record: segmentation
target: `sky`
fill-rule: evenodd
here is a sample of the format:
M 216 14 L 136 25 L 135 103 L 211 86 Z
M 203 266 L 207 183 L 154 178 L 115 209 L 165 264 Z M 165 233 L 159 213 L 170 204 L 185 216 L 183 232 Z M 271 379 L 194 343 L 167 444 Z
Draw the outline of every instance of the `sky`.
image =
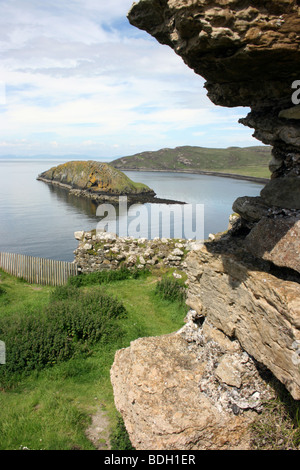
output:
M 107 161 L 145 151 L 188 145 L 215 148 L 261 145 L 252 135 L 252 130 L 238 123 L 238 119 L 247 115 L 249 108 L 225 108 L 213 105 L 207 97 L 203 78 L 195 74 L 170 47 L 161 45 L 148 34 L 130 25 L 127 16 L 133 0 L 0 0 L 0 156 L 29 157 L 52 155 L 56 157 L 69 155 Z

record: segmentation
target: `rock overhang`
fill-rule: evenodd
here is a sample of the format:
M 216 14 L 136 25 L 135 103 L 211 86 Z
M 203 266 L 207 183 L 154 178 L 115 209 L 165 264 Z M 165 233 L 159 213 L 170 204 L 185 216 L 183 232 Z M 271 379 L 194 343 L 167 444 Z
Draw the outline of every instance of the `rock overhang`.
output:
M 254 137 L 268 145 L 272 145 L 280 168 L 272 172 L 272 177 L 282 177 L 292 169 L 293 174 L 299 176 L 300 124 L 290 109 L 295 105 L 292 100 L 297 82 L 300 78 L 300 9 L 299 2 L 295 0 L 275 0 L 269 1 L 239 0 L 141 0 L 134 4 L 128 14 L 130 23 L 154 36 L 161 43 L 170 46 L 184 61 L 187 65 L 206 80 L 205 86 L 211 101 L 217 105 L 228 107 L 244 106 L 252 108 L 248 116 L 239 120 L 242 124 L 254 129 Z M 288 157 L 291 153 L 295 154 L 292 163 Z

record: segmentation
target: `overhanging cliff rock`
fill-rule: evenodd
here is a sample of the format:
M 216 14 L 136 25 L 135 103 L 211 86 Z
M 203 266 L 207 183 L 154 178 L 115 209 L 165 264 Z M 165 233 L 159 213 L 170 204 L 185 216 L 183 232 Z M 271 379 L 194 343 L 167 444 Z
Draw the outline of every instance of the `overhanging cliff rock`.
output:
M 189 280 L 188 304 L 191 309 L 188 325 L 190 336 L 178 331 L 172 338 L 139 339 L 128 348 L 117 353 L 111 373 L 116 405 L 122 414 L 131 438 L 139 450 L 147 447 L 147 443 L 157 449 L 246 449 L 251 446 L 247 428 L 269 391 L 259 380 L 261 366 L 265 368 L 283 384 L 295 400 L 300 400 L 300 259 L 299 236 L 300 210 L 300 115 L 296 99 L 300 81 L 300 1 L 292 0 L 142 0 L 132 6 L 128 16 L 130 23 L 154 36 L 160 43 L 170 46 L 196 73 L 205 78 L 208 95 L 213 103 L 226 107 L 247 106 L 252 111 L 239 122 L 252 128 L 257 139 L 273 147 L 270 165 L 270 180 L 256 199 L 243 195 L 233 202 L 233 209 L 238 215 L 227 233 L 189 253 L 185 265 Z M 237 405 L 252 396 L 258 408 Z M 173 358 L 174 374 L 165 357 Z M 251 363 L 250 381 L 244 366 Z M 122 372 L 125 360 L 127 374 Z
M 273 191 L 274 182 L 271 189 L 261 195 L 263 201 L 272 206 L 286 207 L 286 200 L 276 197 L 277 191 L 288 193 L 296 191 L 299 207 L 300 167 L 300 116 L 297 90 L 300 86 L 300 27 L 299 2 L 295 0 L 245 0 L 141 0 L 132 6 L 128 16 L 129 20 L 132 24 L 154 36 L 160 43 L 168 45 L 198 74 L 205 78 L 209 98 L 215 104 L 228 107 L 243 106 L 250 107 L 251 111 L 247 117 L 239 119 L 241 123 L 254 129 L 254 136 L 263 143 L 273 146 L 273 158 L 270 164 L 271 178 L 280 178 L 276 183 L 277 190 Z M 285 180 L 285 177 L 293 178 L 293 190 Z

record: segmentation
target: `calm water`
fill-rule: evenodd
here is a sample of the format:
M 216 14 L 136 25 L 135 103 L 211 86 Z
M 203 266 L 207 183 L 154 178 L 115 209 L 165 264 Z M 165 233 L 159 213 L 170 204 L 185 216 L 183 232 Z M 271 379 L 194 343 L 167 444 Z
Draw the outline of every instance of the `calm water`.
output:
M 96 215 L 96 205 L 88 200 L 69 195 L 67 191 L 35 180 L 38 174 L 62 162 L 45 160 L 41 161 L 8 161 L 0 160 L 0 251 L 24 254 L 73 262 L 74 256 L 73 252 L 79 243 L 74 239 L 74 232 L 80 230 L 90 230 L 96 227 L 100 219 Z M 218 177 L 177 173 L 137 172 L 125 172 L 132 180 L 145 183 L 155 191 L 158 197 L 179 200 L 191 204 L 204 204 L 204 234 L 205 238 L 211 233 L 222 231 L 227 228 L 229 216 L 232 212 L 232 203 L 239 196 L 257 196 L 262 188 L 262 184 Z

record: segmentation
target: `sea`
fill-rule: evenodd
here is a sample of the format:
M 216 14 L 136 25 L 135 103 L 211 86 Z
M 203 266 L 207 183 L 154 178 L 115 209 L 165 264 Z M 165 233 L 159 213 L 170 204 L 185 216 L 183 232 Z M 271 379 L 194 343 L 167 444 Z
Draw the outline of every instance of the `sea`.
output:
M 29 160 L 17 159 L 0 159 L 0 252 L 16 253 L 64 261 L 73 261 L 78 242 L 74 236 L 74 232 L 92 230 L 103 224 L 104 219 L 99 216 L 99 207 L 91 200 L 74 196 L 66 190 L 37 180 L 37 176 L 44 171 L 63 162 L 52 159 Z M 194 230 L 195 238 L 199 239 L 199 232 L 203 238 L 227 229 L 230 214 L 233 212 L 232 205 L 236 198 L 242 196 L 258 196 L 264 183 L 215 176 L 183 173 L 159 172 L 125 171 L 124 173 L 134 181 L 144 183 L 153 189 L 159 198 L 184 202 L 183 207 L 190 207 L 191 211 L 185 210 L 185 226 L 194 227 L 197 220 L 198 208 L 201 213 L 201 231 Z M 141 218 L 146 213 L 140 210 L 137 227 L 143 225 Z M 183 229 L 180 238 L 193 238 L 189 232 L 187 236 Z M 147 215 L 154 206 L 147 204 Z M 194 218 L 189 226 L 188 216 Z M 176 224 L 174 217 L 169 225 Z M 171 228 L 170 237 L 176 232 Z M 166 235 L 156 231 L 156 235 Z M 149 231 L 148 238 L 153 238 Z

